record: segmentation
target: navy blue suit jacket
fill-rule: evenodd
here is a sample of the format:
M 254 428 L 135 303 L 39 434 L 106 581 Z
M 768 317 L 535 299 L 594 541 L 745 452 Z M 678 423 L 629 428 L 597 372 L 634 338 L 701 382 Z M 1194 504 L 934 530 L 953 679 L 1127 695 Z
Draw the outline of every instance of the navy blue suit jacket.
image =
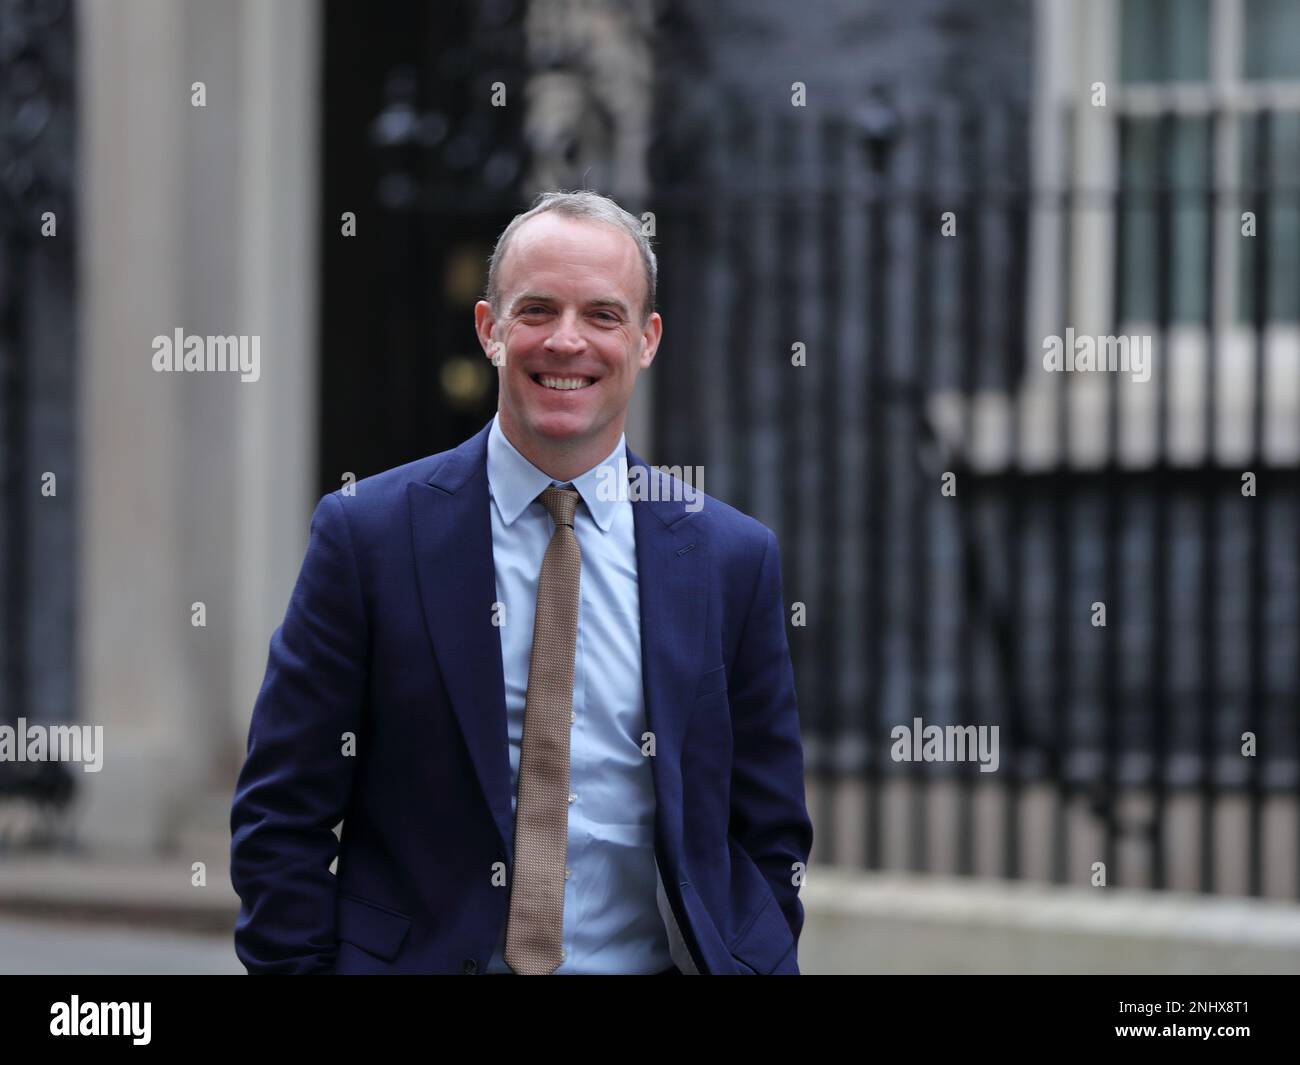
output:
M 489 424 L 459 447 L 359 481 L 354 495 L 326 494 L 315 508 L 306 555 L 282 624 L 274 633 L 232 806 L 231 877 L 242 903 L 235 934 L 236 954 L 251 973 L 473 973 L 485 970 L 506 919 L 514 837 L 500 633 L 491 616 L 496 596 L 486 463 Z M 813 841 L 804 795 L 803 759 L 775 536 L 764 525 L 709 496 L 694 512 L 661 471 L 646 468 L 660 491 L 632 501 L 638 566 L 646 727 L 654 734 L 655 856 L 678 929 L 700 974 L 795 973 L 803 910 L 797 892 Z M 355 737 L 355 754 L 344 755 L 345 733 Z M 628 449 L 628 465 L 647 465 Z

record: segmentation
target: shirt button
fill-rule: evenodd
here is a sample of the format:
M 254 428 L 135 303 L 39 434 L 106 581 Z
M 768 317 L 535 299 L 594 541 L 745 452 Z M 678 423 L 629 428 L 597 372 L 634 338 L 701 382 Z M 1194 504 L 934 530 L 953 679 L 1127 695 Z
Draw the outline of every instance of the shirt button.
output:
M 566 880 L 570 879 L 571 875 L 571 869 L 566 867 L 564 874 Z
M 571 804 L 575 802 L 577 798 L 576 793 L 571 793 L 569 797 L 568 802 Z
M 577 718 L 576 711 L 571 711 L 571 722 L 576 722 Z
M 563 949 L 561 951 L 561 959 L 562 961 L 567 959 L 567 950 Z

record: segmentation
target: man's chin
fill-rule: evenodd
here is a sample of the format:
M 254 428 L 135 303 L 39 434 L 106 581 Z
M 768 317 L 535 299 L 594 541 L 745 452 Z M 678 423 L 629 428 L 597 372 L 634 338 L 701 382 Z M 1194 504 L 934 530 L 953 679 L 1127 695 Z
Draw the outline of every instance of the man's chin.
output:
M 559 412 L 548 412 L 528 419 L 534 436 L 559 444 L 567 442 L 577 442 L 590 437 L 595 432 L 592 420 L 589 416 Z

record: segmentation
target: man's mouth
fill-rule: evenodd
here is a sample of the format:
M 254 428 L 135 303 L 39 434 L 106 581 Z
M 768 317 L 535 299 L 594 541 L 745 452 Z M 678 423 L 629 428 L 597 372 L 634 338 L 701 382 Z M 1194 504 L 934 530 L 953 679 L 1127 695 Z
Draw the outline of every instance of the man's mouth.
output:
M 532 379 L 542 387 L 555 390 L 578 390 L 594 384 L 595 378 L 580 376 L 556 376 L 540 374 L 531 374 Z

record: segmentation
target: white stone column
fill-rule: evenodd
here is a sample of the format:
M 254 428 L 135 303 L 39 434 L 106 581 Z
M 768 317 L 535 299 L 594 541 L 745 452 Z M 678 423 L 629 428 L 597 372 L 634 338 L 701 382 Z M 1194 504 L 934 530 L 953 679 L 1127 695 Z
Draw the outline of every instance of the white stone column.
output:
M 308 0 L 203 4 L 156 0 L 82 1 L 77 9 L 80 46 L 81 198 L 80 561 L 78 617 L 80 721 L 105 729 L 104 769 L 82 775 L 77 836 L 86 847 L 116 856 L 176 847 L 200 834 L 214 860 L 228 841 L 228 803 L 271 633 L 281 617 L 304 549 L 314 490 L 316 362 L 315 336 L 318 8 Z M 151 338 L 178 328 L 190 334 L 260 335 L 261 380 L 242 384 L 236 374 L 154 373 Z M 207 605 L 206 628 L 190 625 L 194 600 Z M 191 106 L 191 84 L 206 85 L 207 107 Z
M 318 331 L 316 298 L 320 239 L 339 238 L 338 226 L 318 234 L 320 173 L 317 103 L 321 95 L 319 10 L 314 0 L 246 0 L 241 39 L 245 95 L 241 143 L 242 147 L 239 269 L 243 321 L 262 338 L 261 381 L 240 388 L 237 418 L 239 467 L 234 496 L 236 623 L 233 653 L 233 712 L 228 718 L 238 739 L 238 764 L 242 764 L 250 716 L 265 671 L 270 635 L 282 620 L 306 546 L 309 520 L 316 501 Z
M 80 721 L 104 727 L 104 765 L 100 773 L 79 775 L 84 808 L 79 837 L 99 850 L 153 847 L 162 835 L 169 800 L 197 768 L 198 753 L 184 743 L 187 612 L 175 594 L 183 537 L 178 508 L 182 398 L 167 377 L 150 372 L 151 340 L 158 324 L 172 321 L 181 298 L 181 232 L 176 223 L 184 198 L 180 161 L 175 151 L 187 115 L 181 44 L 184 9 L 166 1 L 109 6 L 88 1 L 79 6 L 81 150 L 81 227 L 80 298 L 83 309 L 79 376 L 80 464 L 80 566 L 78 606 Z

